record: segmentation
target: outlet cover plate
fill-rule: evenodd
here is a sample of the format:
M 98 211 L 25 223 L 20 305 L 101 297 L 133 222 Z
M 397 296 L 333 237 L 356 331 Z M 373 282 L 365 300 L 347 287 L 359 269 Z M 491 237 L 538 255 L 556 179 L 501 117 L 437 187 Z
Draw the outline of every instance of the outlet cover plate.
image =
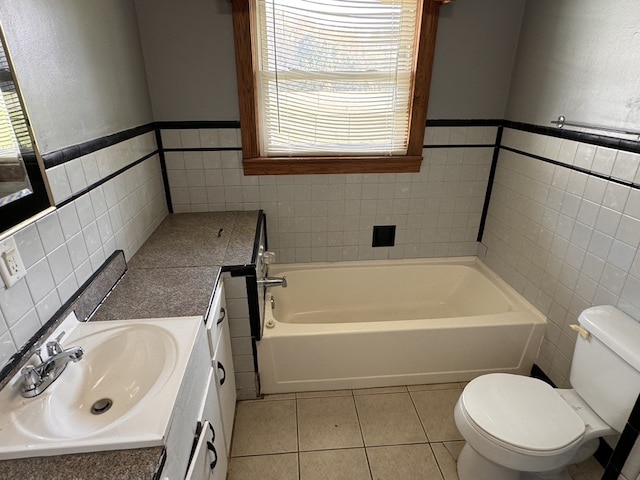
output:
M 26 269 L 18 251 L 17 246 L 13 237 L 9 237 L 0 243 L 0 274 L 7 289 L 8 288 L 12 287 L 17 281 L 26 276 Z

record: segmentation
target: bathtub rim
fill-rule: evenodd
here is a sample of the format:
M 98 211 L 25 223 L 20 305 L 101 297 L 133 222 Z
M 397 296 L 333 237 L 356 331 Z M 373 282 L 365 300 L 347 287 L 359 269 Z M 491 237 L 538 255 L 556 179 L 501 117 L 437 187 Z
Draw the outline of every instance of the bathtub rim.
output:
M 285 274 L 289 271 L 299 271 L 311 269 L 332 269 L 356 267 L 372 267 L 388 265 L 461 265 L 468 266 L 477 270 L 497 287 L 501 293 L 506 297 L 512 308 L 510 311 L 496 314 L 447 317 L 427 319 L 417 319 L 385 321 L 334 323 L 291 323 L 281 321 L 274 317 L 272 309 L 268 307 L 273 292 L 267 292 L 261 338 L 277 336 L 277 334 L 298 335 L 314 333 L 326 333 L 333 332 L 340 333 L 356 331 L 367 331 L 376 326 L 375 330 L 384 329 L 382 325 L 394 325 L 387 330 L 402 329 L 411 329 L 417 321 L 447 322 L 447 326 L 451 326 L 460 321 L 460 328 L 464 328 L 464 322 L 472 321 L 481 322 L 489 326 L 488 317 L 499 317 L 525 311 L 535 317 L 535 324 L 547 324 L 547 317 L 525 298 L 523 294 L 518 292 L 476 256 L 463 256 L 461 257 L 446 257 L 390 260 L 375 260 L 328 262 L 316 262 L 269 265 L 268 275 L 280 275 Z M 268 328 L 268 321 L 274 322 L 274 327 Z

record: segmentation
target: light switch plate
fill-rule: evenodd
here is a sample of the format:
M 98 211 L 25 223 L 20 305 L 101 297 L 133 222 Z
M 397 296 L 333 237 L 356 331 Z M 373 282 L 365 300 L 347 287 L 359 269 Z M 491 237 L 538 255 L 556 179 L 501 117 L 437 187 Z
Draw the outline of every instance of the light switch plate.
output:
M 0 243 L 0 274 L 7 288 L 9 288 L 26 275 L 26 271 L 13 237 L 9 237 Z

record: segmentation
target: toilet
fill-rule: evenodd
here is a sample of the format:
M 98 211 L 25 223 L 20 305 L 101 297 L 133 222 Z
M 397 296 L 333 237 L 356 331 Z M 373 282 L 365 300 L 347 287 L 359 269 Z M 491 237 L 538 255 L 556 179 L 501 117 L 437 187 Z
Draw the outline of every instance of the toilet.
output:
M 541 380 L 517 375 L 497 373 L 484 375 L 472 380 L 464 389 L 455 407 L 455 422 L 466 443 L 461 452 L 457 464 L 459 480 L 570 480 L 565 466 L 583 461 L 594 453 L 602 436 L 613 435 L 622 431 L 640 391 L 640 324 L 611 305 L 588 308 L 579 317 L 578 336 L 571 367 L 570 380 L 572 389 L 555 389 Z

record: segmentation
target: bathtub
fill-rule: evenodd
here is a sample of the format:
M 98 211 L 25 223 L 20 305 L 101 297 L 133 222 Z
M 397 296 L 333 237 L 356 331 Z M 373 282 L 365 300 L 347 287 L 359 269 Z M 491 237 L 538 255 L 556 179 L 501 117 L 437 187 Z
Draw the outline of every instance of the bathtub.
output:
M 286 276 L 288 287 L 271 287 L 267 290 L 262 338 L 257 344 L 261 394 L 466 381 L 489 372 L 508 372 L 528 375 L 541 343 L 547 318 L 474 256 L 460 258 L 296 264 L 274 264 L 269 266 L 269 276 Z

